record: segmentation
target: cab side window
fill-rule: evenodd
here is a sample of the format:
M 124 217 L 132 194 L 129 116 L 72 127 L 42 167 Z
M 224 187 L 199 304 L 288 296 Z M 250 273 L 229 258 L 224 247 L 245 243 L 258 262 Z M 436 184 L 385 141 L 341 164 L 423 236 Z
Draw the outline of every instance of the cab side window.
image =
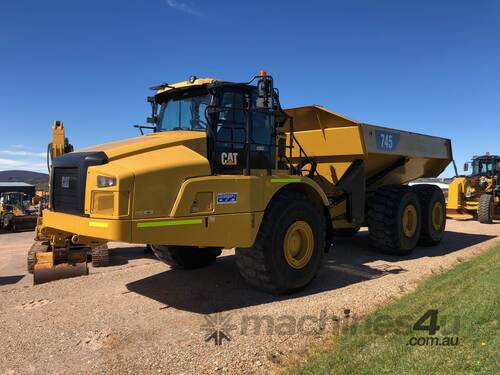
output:
M 246 133 L 246 129 L 247 113 L 244 109 L 248 109 L 249 103 L 249 95 L 242 91 L 230 91 L 228 90 L 223 92 L 220 103 L 220 107 L 228 108 L 226 110 L 222 109 L 218 117 L 216 130 L 217 134 L 216 138 L 218 147 L 230 148 L 235 149 L 240 149 L 244 148 Z

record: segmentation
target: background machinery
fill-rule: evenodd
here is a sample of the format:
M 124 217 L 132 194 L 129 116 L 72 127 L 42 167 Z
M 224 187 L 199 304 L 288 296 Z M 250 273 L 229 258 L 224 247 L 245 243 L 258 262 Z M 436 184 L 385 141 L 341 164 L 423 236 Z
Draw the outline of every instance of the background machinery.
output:
M 35 220 L 36 226 L 36 230 L 35 241 L 28 253 L 27 262 L 27 268 L 30 273 L 34 272 L 37 253 L 38 255 L 38 270 L 35 275 L 34 280 L 35 284 L 41 283 L 65 277 L 76 276 L 88 273 L 87 262 L 87 255 L 91 255 L 93 266 L 97 267 L 109 265 L 109 251 L 106 245 L 85 247 L 73 247 L 71 254 L 63 248 L 56 251 L 52 251 L 50 238 L 45 236 L 41 230 L 43 227 L 43 210 L 47 204 L 47 195 L 41 194 L 37 194 L 39 205 L 39 213 Z M 65 135 L 65 129 L 62 121 L 54 121 L 52 127 L 52 142 L 47 145 L 47 168 L 51 173 L 51 165 L 54 159 L 60 156 L 73 152 L 74 148 Z M 50 196 L 51 186 L 49 180 L 49 198 Z
M 447 208 L 447 212 L 450 217 L 457 218 L 473 218 L 482 223 L 492 223 L 492 220 L 500 217 L 500 186 L 499 182 L 500 174 L 500 156 L 487 154 L 473 157 L 472 161 L 464 164 L 464 171 L 469 171 L 469 164 L 472 170 L 470 175 L 466 176 L 458 176 L 449 184 Z
M 30 200 L 28 195 L 22 192 L 2 192 L 0 195 L 0 227 L 13 232 L 24 229 L 32 229 L 36 226 L 37 220 L 36 211 L 30 210 Z
M 289 293 L 307 285 L 318 272 L 322 258 L 336 235 L 353 235 L 363 226 L 368 226 L 373 246 L 385 252 L 397 255 L 409 254 L 417 244 L 434 245 L 440 242 L 445 228 L 445 202 L 441 190 L 433 185 L 420 185 L 414 188 L 404 184 L 419 177 L 434 177 L 440 174 L 451 160 L 451 141 L 445 139 L 359 123 L 315 105 L 282 110 L 272 76 L 262 72 L 248 83 L 236 83 L 192 77 L 187 81 L 153 87 L 155 95 L 147 99 L 152 107 L 150 122 L 153 133 L 66 154 L 53 160 L 51 175 L 50 209 L 45 211 L 39 231 L 48 241 L 51 249 L 71 254 L 75 247 L 118 241 L 149 244 L 158 258 L 173 267 L 192 268 L 207 265 L 214 261 L 223 248 L 236 248 L 236 262 L 244 279 L 253 286 L 274 293 Z

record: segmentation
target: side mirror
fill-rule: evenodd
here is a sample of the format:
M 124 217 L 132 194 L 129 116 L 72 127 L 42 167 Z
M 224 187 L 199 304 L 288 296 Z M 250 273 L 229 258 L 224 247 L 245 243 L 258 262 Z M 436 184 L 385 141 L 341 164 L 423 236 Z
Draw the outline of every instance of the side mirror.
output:
M 468 170 L 468 163 L 465 163 L 463 169 L 466 173 Z
M 156 115 L 154 115 L 150 117 L 147 117 L 147 123 L 156 124 L 158 123 L 158 116 Z
M 496 165 L 496 171 L 499 172 L 500 172 L 500 162 L 497 162 Z

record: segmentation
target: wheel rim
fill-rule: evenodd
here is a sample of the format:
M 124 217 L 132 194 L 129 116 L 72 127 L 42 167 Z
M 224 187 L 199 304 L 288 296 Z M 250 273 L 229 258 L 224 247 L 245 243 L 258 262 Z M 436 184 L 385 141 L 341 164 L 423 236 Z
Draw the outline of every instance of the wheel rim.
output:
M 405 207 L 405 208 L 403 212 L 403 231 L 406 237 L 411 237 L 415 234 L 417 227 L 417 211 L 414 205 L 410 204 Z
M 433 228 L 437 231 L 440 230 L 443 222 L 444 214 L 443 215 L 444 211 L 442 204 L 438 201 L 434 203 L 432 210 L 432 224 Z
M 284 239 L 284 247 L 283 245 L 285 260 L 293 269 L 300 269 L 306 266 L 309 262 L 313 253 L 314 243 L 314 238 L 312 230 L 308 223 L 301 221 L 297 221 L 291 225 L 288 229 Z

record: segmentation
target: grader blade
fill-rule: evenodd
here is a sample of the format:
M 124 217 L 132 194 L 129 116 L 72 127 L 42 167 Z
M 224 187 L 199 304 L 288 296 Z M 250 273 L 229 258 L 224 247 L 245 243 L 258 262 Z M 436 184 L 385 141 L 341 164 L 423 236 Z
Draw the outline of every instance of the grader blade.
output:
M 50 252 L 44 252 L 36 253 L 36 261 L 34 269 L 34 285 L 36 285 L 52 281 L 67 278 L 88 275 L 87 255 L 85 250 L 65 250 L 54 250 Z

